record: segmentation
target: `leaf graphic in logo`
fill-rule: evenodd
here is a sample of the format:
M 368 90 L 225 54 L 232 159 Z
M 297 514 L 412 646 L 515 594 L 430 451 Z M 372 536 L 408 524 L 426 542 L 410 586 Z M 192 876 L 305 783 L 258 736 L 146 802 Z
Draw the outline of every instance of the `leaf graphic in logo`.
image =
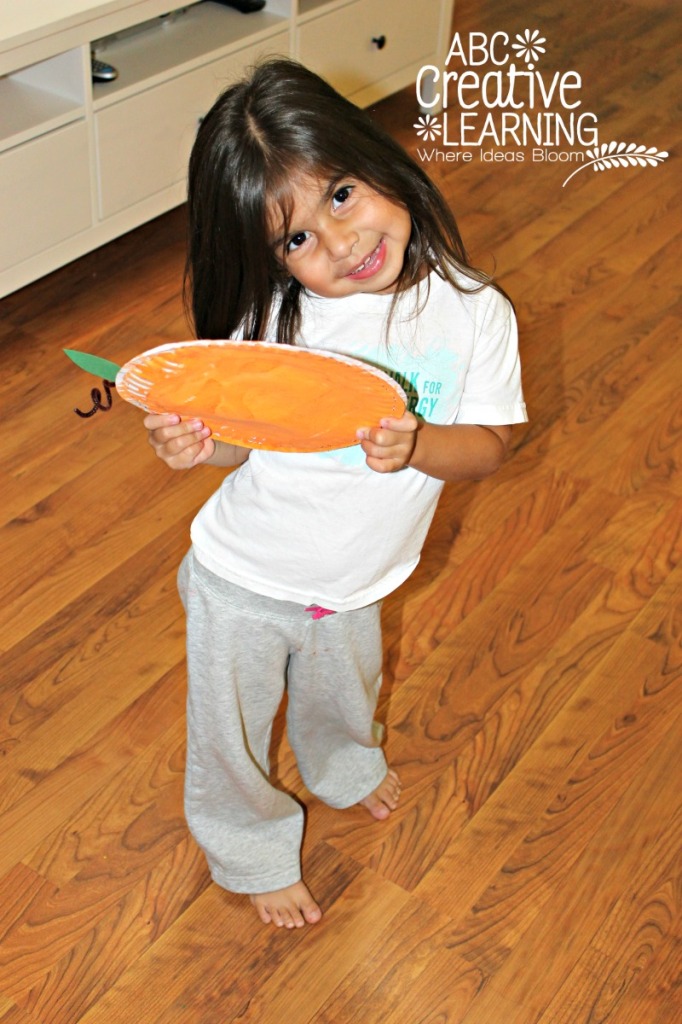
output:
M 442 127 L 437 118 L 429 114 L 419 117 L 418 122 L 414 123 L 413 127 L 417 130 L 417 135 L 425 141 L 432 141 L 442 134 Z
M 528 65 L 531 61 L 537 62 L 541 54 L 546 53 L 545 48 L 542 44 L 546 42 L 545 38 L 540 36 L 540 32 L 536 29 L 532 31 L 526 29 L 523 34 L 516 33 L 515 38 L 519 41 L 512 44 L 512 49 L 517 51 L 517 57 L 524 59 Z
M 665 160 L 669 155 L 667 151 L 659 151 L 654 147 L 612 141 L 585 151 L 589 159 L 573 172 L 563 183 L 562 188 L 578 173 L 591 165 L 596 172 L 618 167 L 639 166 L 643 167 L 652 166 L 657 166 Z

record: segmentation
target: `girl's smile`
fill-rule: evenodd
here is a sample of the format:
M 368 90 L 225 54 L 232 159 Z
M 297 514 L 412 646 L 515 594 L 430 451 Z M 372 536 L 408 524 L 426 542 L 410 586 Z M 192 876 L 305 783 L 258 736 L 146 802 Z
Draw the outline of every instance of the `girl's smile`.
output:
M 360 292 L 379 294 L 394 292 L 402 269 L 411 231 L 411 218 L 405 207 L 381 195 L 367 185 L 354 179 L 328 183 L 315 178 L 305 178 L 293 190 L 293 210 L 289 230 L 284 235 L 280 210 L 273 215 L 276 253 L 289 273 L 309 291 L 326 298 L 337 298 Z
M 347 276 L 352 277 L 356 280 L 364 280 L 373 277 L 383 266 L 386 254 L 386 245 L 383 238 L 372 252 L 359 266 Z

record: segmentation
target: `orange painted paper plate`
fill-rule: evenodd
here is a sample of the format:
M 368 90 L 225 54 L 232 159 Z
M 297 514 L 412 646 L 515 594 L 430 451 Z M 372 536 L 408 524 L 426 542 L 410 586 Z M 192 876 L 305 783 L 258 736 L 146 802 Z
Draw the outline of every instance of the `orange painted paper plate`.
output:
M 405 409 L 405 393 L 391 377 L 365 362 L 331 352 L 263 342 L 199 340 L 163 345 L 138 355 L 123 366 L 116 377 L 117 391 L 124 399 L 149 412 L 170 413 L 202 420 L 219 440 L 246 447 L 289 452 L 312 452 L 357 445 L 356 429 L 376 425 L 383 416 L 400 417 Z

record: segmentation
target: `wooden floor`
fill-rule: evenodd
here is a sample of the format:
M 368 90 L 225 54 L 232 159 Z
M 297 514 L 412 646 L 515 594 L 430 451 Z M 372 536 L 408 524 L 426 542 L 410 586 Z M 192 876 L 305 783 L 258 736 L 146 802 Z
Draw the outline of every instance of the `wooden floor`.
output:
M 0 1022 L 6 1024 L 225 1024 L 234 1021 L 267 1024 L 678 1024 L 682 1019 L 682 568 L 682 358 L 680 352 L 679 11 L 665 0 L 542 2 L 459 0 L 455 24 L 461 31 L 540 29 L 547 39 L 546 68 L 581 72 L 583 106 L 599 114 L 601 139 L 647 144 L 672 155 L 659 167 L 583 170 L 563 189 L 566 166 L 545 163 L 440 165 L 433 170 L 457 214 L 475 260 L 496 271 L 518 306 L 530 424 L 516 431 L 514 454 L 494 480 L 447 487 L 418 571 L 385 605 L 386 683 L 381 705 L 389 756 L 405 783 L 402 805 L 388 823 L 374 823 L 361 808 L 338 813 L 306 797 L 284 738 L 277 738 L 277 776 L 309 805 L 303 867 L 326 916 L 320 926 L 292 934 L 262 927 L 247 902 L 213 886 L 183 821 L 184 686 L 183 620 L 173 581 L 193 513 L 221 479 L 217 469 L 175 475 L 153 458 L 136 412 L 119 401 L 109 414 L 78 420 L 92 384 L 60 355 L 66 345 L 122 361 L 148 346 L 187 336 L 178 290 L 183 258 L 183 211 L 176 211 L 0 302 L 3 414 L 0 747 L 4 772 L 0 796 Z M 376 115 L 415 151 L 413 98 L 407 92 L 383 104 Z

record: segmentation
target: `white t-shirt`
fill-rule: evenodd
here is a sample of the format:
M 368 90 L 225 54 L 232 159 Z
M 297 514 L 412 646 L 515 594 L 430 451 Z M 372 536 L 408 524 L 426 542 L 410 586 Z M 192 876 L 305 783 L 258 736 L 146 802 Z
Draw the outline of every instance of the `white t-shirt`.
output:
M 208 570 L 244 588 L 279 599 L 344 611 L 376 602 L 401 584 L 415 568 L 444 482 L 409 467 L 396 473 L 380 474 L 368 468 L 360 445 L 321 453 L 282 453 L 253 450 L 247 462 L 228 475 L 197 515 L 190 529 L 196 557 Z M 429 423 L 502 425 L 525 421 L 515 319 L 508 301 L 491 287 L 465 295 L 432 272 L 427 304 L 415 318 L 413 291 L 400 298 L 386 343 L 385 322 L 393 296 L 365 294 L 330 300 L 308 295 L 303 300 L 302 346 L 335 351 L 364 360 L 387 371 L 405 388 L 410 409 Z

